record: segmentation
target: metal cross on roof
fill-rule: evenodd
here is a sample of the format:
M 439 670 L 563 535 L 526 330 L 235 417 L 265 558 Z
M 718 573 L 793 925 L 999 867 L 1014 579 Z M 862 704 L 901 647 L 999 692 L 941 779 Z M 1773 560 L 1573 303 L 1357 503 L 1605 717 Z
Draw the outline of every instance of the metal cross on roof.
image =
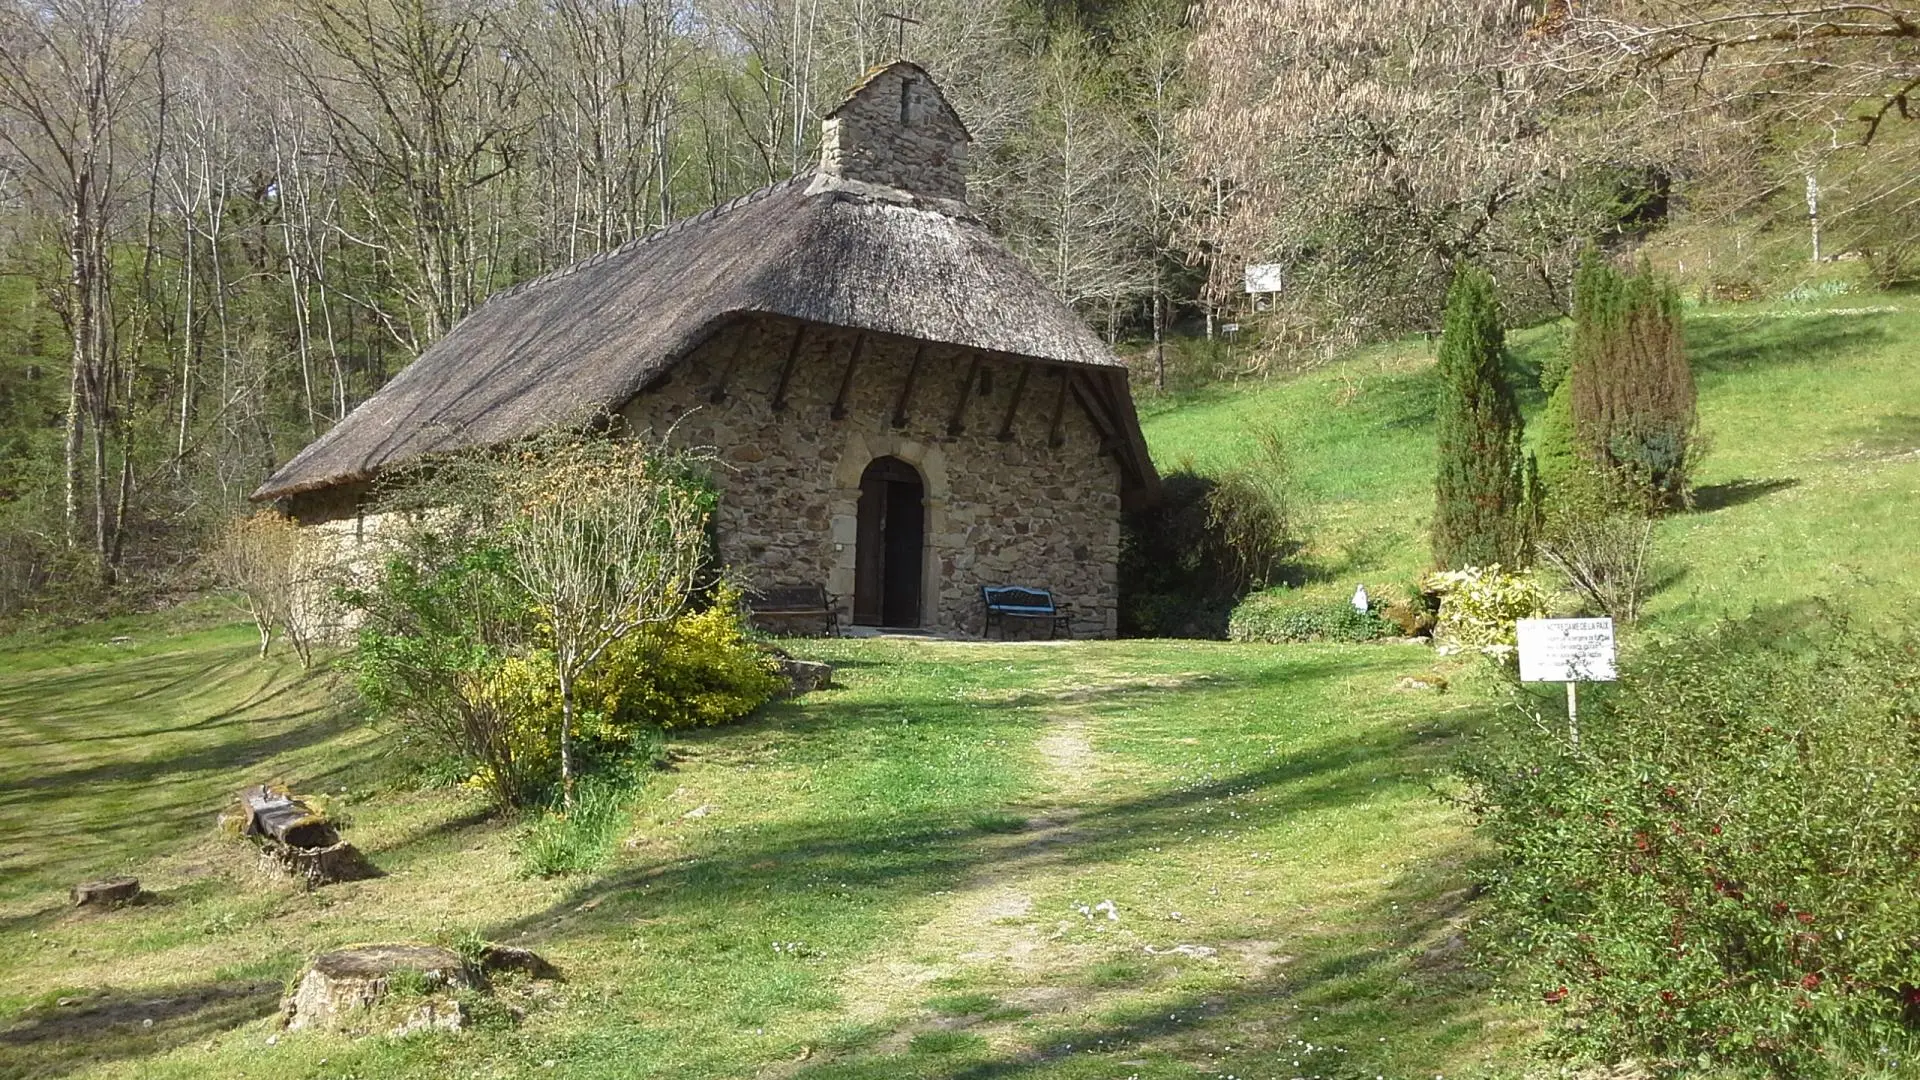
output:
M 917 26 L 922 24 L 921 20 L 916 19 L 894 12 L 881 12 L 879 17 L 896 21 L 898 34 L 897 41 L 897 58 L 905 59 L 904 44 L 905 27 L 910 24 Z

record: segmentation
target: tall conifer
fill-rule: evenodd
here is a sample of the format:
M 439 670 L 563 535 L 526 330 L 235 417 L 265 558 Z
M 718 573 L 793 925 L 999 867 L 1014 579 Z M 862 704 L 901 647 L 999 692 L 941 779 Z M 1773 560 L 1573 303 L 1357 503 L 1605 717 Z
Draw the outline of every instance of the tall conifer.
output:
M 1522 423 L 1512 390 L 1503 376 L 1504 335 L 1493 282 L 1483 270 L 1462 265 L 1449 290 L 1437 363 L 1442 384 L 1438 412 L 1438 468 L 1432 540 L 1434 559 L 1442 569 L 1499 564 L 1511 567 L 1528 563 L 1533 481 L 1521 448 Z
M 1684 500 L 1690 471 L 1698 451 L 1695 383 L 1685 353 L 1678 293 L 1643 264 L 1636 272 L 1622 273 L 1590 250 L 1576 277 L 1569 389 L 1576 450 L 1627 494 L 1656 510 Z

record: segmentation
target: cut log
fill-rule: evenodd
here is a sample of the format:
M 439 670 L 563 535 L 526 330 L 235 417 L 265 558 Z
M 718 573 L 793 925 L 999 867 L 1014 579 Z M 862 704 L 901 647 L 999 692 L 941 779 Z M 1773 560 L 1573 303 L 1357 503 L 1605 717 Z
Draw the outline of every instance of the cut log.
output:
M 77 884 L 69 891 L 75 907 L 115 907 L 132 901 L 140 895 L 140 885 L 138 879 L 131 877 L 118 877 Z
M 350 1030 L 368 1019 L 367 1010 L 384 999 L 401 979 L 409 989 L 427 994 L 480 987 L 481 981 L 460 955 L 444 948 L 414 943 L 382 943 L 348 946 L 318 956 L 303 975 L 284 1007 L 287 1029 Z M 433 1022 L 430 1018 L 428 1026 L 458 1026 Z M 443 1014 L 438 1010 L 429 1013 L 429 1018 Z
M 246 789 L 242 794 L 242 804 L 246 815 L 242 830 L 243 835 L 266 837 L 291 847 L 314 849 L 328 848 L 341 842 L 337 829 L 322 816 L 288 792 L 259 785 Z

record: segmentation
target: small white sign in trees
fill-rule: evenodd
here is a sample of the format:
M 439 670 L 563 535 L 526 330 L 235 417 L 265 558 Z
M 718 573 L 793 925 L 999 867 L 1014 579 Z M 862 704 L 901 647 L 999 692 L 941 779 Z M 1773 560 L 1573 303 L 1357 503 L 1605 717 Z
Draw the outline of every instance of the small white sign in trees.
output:
M 1245 292 L 1249 294 L 1279 293 L 1285 289 L 1285 266 L 1281 264 L 1250 264 L 1245 267 L 1244 278 Z
M 1562 682 L 1566 684 L 1570 738 L 1578 746 L 1577 684 L 1584 681 L 1613 681 L 1617 678 L 1614 627 L 1612 618 L 1587 618 L 1583 619 L 1523 619 L 1516 622 L 1520 677 L 1523 682 Z

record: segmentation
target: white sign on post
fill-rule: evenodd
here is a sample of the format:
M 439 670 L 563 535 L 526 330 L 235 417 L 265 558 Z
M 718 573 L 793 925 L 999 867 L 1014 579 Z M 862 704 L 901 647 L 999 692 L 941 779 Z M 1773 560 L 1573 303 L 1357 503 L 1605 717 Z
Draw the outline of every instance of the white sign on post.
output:
M 1612 681 L 1616 679 L 1614 625 L 1610 618 L 1584 619 L 1526 619 L 1517 621 L 1516 628 L 1521 681 L 1529 682 L 1551 682 Z
M 1249 294 L 1277 293 L 1285 290 L 1285 266 L 1281 264 L 1250 264 L 1245 267 L 1244 276 L 1244 291 Z
M 1528 619 L 1516 621 L 1516 639 L 1519 655 L 1520 677 L 1523 682 L 1565 682 L 1570 742 L 1577 749 L 1580 741 L 1578 717 L 1577 684 L 1582 681 L 1612 681 L 1616 680 L 1614 627 L 1611 618 L 1587 619 Z

